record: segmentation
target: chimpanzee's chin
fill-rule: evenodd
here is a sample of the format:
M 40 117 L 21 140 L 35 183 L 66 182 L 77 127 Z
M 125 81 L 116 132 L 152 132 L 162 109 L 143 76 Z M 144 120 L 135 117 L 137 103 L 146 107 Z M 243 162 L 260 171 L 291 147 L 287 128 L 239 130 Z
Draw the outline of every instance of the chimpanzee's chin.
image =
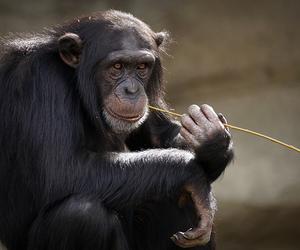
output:
M 148 109 L 145 110 L 141 115 L 134 117 L 122 117 L 121 115 L 117 115 L 108 110 L 104 109 L 103 112 L 104 119 L 106 123 L 111 129 L 114 132 L 118 134 L 128 134 L 138 128 L 144 123 L 148 116 Z

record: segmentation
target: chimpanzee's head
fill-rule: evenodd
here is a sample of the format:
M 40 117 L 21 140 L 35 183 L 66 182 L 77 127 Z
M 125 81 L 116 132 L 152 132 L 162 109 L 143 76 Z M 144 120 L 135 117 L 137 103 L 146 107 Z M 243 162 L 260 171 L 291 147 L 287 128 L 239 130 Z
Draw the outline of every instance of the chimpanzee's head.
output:
M 66 33 L 59 38 L 59 51 L 61 59 L 69 66 L 77 69 L 80 75 L 84 75 L 83 79 L 85 85 L 90 84 L 97 86 L 94 89 L 86 86 L 82 88 L 89 88 L 93 93 L 88 93 L 90 99 L 94 99 L 90 96 L 96 94 L 97 109 L 101 109 L 101 117 L 113 132 L 121 134 L 130 132 L 143 123 L 147 117 L 148 113 L 148 102 L 152 102 L 155 106 L 160 94 L 161 68 L 159 55 L 160 47 L 164 42 L 167 35 L 165 32 L 155 33 L 144 23 L 131 15 L 116 11 L 109 11 L 101 14 L 101 16 L 87 18 L 78 20 L 73 32 Z

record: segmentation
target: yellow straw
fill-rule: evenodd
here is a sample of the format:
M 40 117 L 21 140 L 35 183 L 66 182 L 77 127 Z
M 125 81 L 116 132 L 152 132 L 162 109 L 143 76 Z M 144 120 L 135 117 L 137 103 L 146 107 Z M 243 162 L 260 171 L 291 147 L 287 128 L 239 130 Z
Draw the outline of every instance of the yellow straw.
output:
M 273 138 L 257 132 L 247 129 L 228 124 L 225 124 L 223 125 L 232 129 L 238 130 L 244 132 L 260 137 L 264 138 L 273 142 L 281 145 L 297 152 L 300 153 L 300 149 L 292 145 L 287 144 L 283 142 Z M 174 116 L 181 117 L 182 117 L 182 115 L 171 111 L 162 109 L 152 106 L 148 105 L 150 109 L 167 113 Z

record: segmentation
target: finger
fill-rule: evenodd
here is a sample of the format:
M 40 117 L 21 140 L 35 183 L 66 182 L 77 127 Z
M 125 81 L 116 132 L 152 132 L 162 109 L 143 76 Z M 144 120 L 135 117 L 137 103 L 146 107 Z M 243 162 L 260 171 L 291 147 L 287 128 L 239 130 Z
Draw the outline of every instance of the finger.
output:
M 220 121 L 218 115 L 217 115 L 212 107 L 206 104 L 204 104 L 200 106 L 200 108 L 203 114 L 206 116 L 209 121 L 214 122 L 218 122 Z
M 181 233 L 177 233 L 170 237 L 170 239 L 178 246 L 184 248 L 186 248 L 186 244 L 187 240 L 186 241 L 182 235 L 179 234 Z
M 183 237 L 190 240 L 199 239 L 201 239 L 203 241 L 207 241 L 206 243 L 210 240 L 211 232 L 211 230 L 196 228 L 192 229 L 194 230 L 187 231 L 183 233 Z
M 199 129 L 200 129 L 193 119 L 188 115 L 187 114 L 183 114 L 181 118 L 181 122 L 184 127 L 192 134 L 194 134 L 199 133 Z
M 199 238 L 206 239 L 208 238 L 209 239 L 211 234 L 212 228 L 212 223 L 213 217 L 209 218 L 208 218 L 207 214 L 204 213 L 206 212 L 202 212 L 201 215 L 201 219 L 199 222 L 197 227 L 193 228 L 188 230 L 183 234 L 186 239 L 195 239 Z
M 191 247 L 196 246 L 198 242 L 196 242 L 193 240 L 189 240 L 184 237 L 184 233 L 182 232 L 178 232 L 171 237 L 171 238 L 174 243 L 178 246 L 183 248 L 187 248 Z
M 225 117 L 222 113 L 218 113 L 218 116 L 220 120 L 223 124 L 227 124 L 227 121 Z M 227 131 L 229 131 L 229 128 L 226 126 L 224 126 Z
M 193 146 L 197 146 L 201 145 L 199 143 L 194 137 L 186 128 L 182 127 L 180 131 L 180 135 L 190 144 L 195 145 Z
M 227 124 L 227 121 L 225 117 L 222 113 L 218 113 L 218 116 L 220 120 L 223 124 Z
M 191 239 L 189 240 L 195 239 L 201 236 L 201 234 L 205 233 L 203 232 L 201 232 L 199 228 L 192 228 L 194 229 L 184 232 L 183 236 L 187 239 Z
M 210 239 L 207 240 L 207 237 L 203 238 L 202 237 L 194 239 L 188 239 L 185 237 L 185 233 L 181 232 L 178 232 L 171 237 L 171 238 L 174 243 L 178 246 L 183 247 L 181 248 L 186 248 L 198 246 L 204 245 L 208 243 Z
M 194 105 L 189 106 L 188 111 L 189 114 L 195 122 L 199 125 L 203 125 L 208 123 L 209 122 L 206 117 L 201 111 L 200 107 L 198 105 L 192 104 Z

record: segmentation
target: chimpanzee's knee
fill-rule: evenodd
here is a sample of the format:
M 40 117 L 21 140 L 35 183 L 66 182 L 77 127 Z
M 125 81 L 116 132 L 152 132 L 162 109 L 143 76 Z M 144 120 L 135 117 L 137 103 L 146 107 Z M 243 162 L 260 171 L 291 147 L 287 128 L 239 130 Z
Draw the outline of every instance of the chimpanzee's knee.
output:
M 100 201 L 94 198 L 86 197 L 74 196 L 47 207 L 38 217 L 35 221 L 30 232 L 29 239 L 28 250 L 65 250 L 69 249 L 76 250 L 124 250 L 128 248 L 126 239 L 123 233 L 121 225 L 116 214 L 108 211 L 103 207 Z

